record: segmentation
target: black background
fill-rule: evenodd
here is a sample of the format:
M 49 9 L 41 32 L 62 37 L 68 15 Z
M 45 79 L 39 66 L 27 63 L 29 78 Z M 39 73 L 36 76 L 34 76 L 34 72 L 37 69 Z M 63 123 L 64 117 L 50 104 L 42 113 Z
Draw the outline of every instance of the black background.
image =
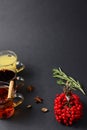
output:
M 55 97 L 57 93 L 62 93 L 62 88 L 56 84 L 56 80 L 52 76 L 52 69 L 60 67 L 69 75 L 80 81 L 84 88 L 87 94 L 87 4 L 85 0 L 28 0 L 0 0 L 0 50 L 13 50 L 18 56 L 19 60 L 23 62 L 26 68 L 20 73 L 17 75 L 21 75 L 25 79 L 25 83 L 24 87 L 19 90 L 23 94 L 25 99 L 22 105 L 17 108 L 13 117 L 7 120 L 0 120 L 0 129 L 5 130 L 36 130 L 64 130 L 62 129 L 71 130 L 87 130 L 87 96 L 84 96 L 80 91 L 75 91 L 80 97 L 84 105 L 84 115 L 82 120 L 70 127 L 68 127 L 58 123 L 55 119 L 53 109 L 53 102 Z M 41 104 L 35 104 L 34 99 L 35 96 L 41 96 L 45 101 Z M 35 91 L 31 93 L 27 93 L 26 89 L 31 83 L 35 87 Z M 50 111 L 47 113 L 43 113 L 39 110 L 43 107 L 47 107 Z M 32 104 L 32 110 L 26 109 L 26 105 Z

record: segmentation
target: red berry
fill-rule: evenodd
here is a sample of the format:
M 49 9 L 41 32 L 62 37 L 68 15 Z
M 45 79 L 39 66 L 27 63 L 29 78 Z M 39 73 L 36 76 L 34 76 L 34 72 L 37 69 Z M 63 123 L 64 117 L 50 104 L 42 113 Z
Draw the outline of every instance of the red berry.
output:
M 83 114 L 83 108 L 82 104 L 78 95 L 71 93 L 71 96 L 69 101 L 68 102 L 65 94 L 66 93 L 62 93 L 62 94 L 57 95 L 54 101 L 54 111 L 55 117 L 57 121 L 62 123 L 68 126 L 68 125 L 72 125 L 73 123 L 81 118 Z

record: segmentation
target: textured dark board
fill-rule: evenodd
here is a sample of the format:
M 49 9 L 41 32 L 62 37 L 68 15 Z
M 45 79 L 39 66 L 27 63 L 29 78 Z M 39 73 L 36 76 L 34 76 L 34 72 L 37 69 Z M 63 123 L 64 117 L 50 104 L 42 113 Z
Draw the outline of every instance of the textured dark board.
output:
M 84 113 L 83 119 L 71 127 L 67 127 L 56 122 L 53 111 L 53 102 L 56 94 L 62 92 L 62 88 L 56 85 L 56 80 L 52 78 L 52 69 L 60 67 L 69 75 L 77 79 L 82 83 L 87 93 L 87 5 L 86 1 L 74 0 L 1 0 L 0 3 L 0 51 L 8 49 L 16 52 L 19 58 L 26 66 L 24 71 L 19 74 L 24 77 L 25 81 L 25 86 L 20 90 L 23 94 L 25 98 L 24 102 L 21 106 L 17 108 L 15 114 L 11 119 L 7 120 L 0 120 L 0 129 L 5 130 L 36 130 L 64 130 L 62 129 L 71 130 L 87 130 L 87 97 L 82 95 L 83 94 L 77 91 L 75 93 L 79 94 L 81 99 L 84 104 Z M 44 99 L 44 104 L 35 104 L 33 98 L 38 95 Z M 31 84 L 35 86 L 35 91 L 32 93 L 27 93 L 26 87 Z M 39 110 L 44 106 L 49 107 L 49 113 L 43 113 Z M 32 110 L 28 110 L 24 107 L 28 104 L 32 104 L 33 106 Z

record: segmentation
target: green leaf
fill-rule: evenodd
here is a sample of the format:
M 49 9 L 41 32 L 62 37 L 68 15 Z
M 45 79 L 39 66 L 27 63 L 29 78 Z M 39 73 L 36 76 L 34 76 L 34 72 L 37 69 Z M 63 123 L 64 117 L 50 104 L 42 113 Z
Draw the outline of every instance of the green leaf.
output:
M 82 87 L 79 82 L 80 81 L 77 81 L 73 78 L 72 77 L 67 75 L 62 71 L 60 67 L 58 68 L 60 69 L 53 69 L 53 77 L 58 79 L 57 84 L 62 85 L 66 85 L 66 82 L 68 82 L 69 87 L 72 89 L 76 90 L 76 89 L 80 90 L 84 95 L 85 93 Z
M 57 80 L 57 84 L 61 85 L 65 85 L 65 82 L 64 81 L 60 79 L 61 80 Z

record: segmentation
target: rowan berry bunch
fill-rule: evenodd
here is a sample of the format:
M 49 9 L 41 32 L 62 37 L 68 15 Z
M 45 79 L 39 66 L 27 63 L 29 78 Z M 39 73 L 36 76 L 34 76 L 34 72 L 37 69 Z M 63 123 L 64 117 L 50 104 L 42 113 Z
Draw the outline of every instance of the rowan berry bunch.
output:
M 71 93 L 71 96 L 68 102 L 67 99 L 67 98 L 65 93 L 60 93 L 62 94 L 57 95 L 54 101 L 54 109 L 55 117 L 57 121 L 66 125 L 72 125 L 73 123 L 77 121 L 82 117 L 83 113 L 83 106 L 80 100 L 79 96 L 78 96 L 75 94 Z
M 85 93 L 81 86 L 79 82 L 74 80 L 72 77 L 68 76 L 59 68 L 60 69 L 54 69 L 53 72 L 53 77 L 57 78 L 58 79 L 57 82 L 59 85 L 63 85 L 64 86 L 63 90 L 64 92 L 60 94 L 58 94 L 54 100 L 54 112 L 56 120 L 60 123 L 62 123 L 68 126 L 68 125 L 72 125 L 72 124 L 80 119 L 81 119 L 81 118 L 83 114 L 83 106 L 81 100 L 80 102 L 80 98 L 76 93 L 75 95 L 72 91 L 73 88 L 74 90 L 79 89 L 84 95 Z

